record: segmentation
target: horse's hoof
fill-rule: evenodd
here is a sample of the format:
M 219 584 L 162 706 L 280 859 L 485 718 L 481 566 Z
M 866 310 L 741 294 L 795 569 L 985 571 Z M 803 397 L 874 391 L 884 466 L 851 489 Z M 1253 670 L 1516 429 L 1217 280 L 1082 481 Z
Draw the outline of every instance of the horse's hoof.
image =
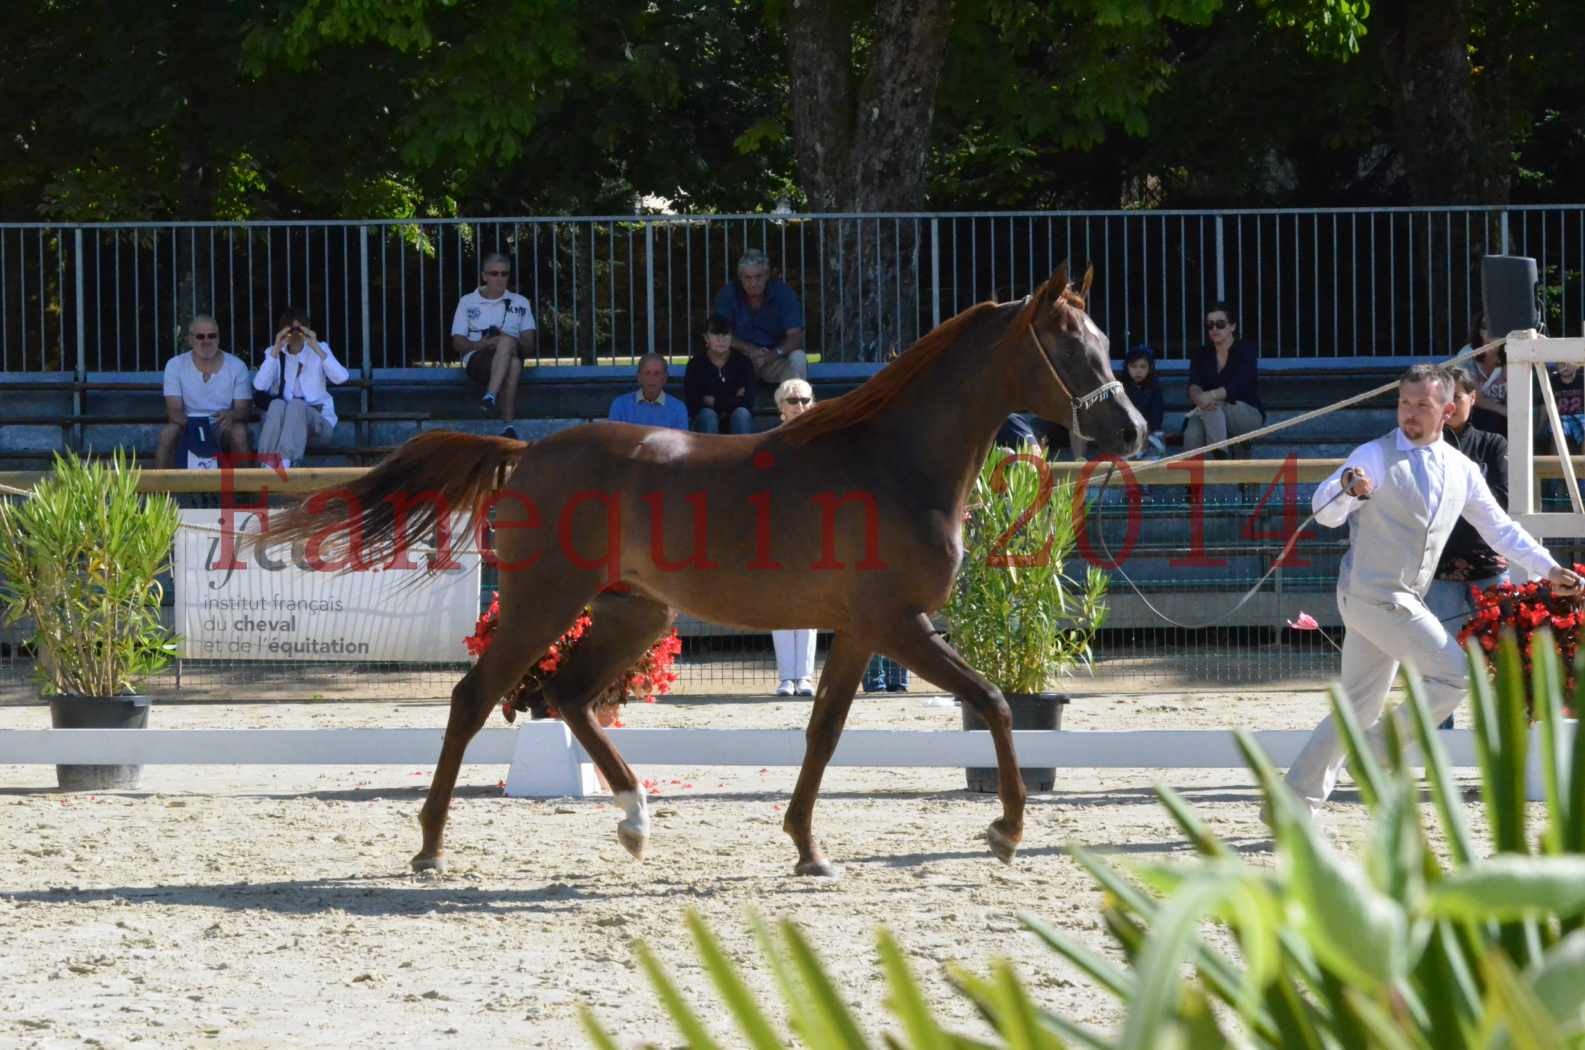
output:
M 625 822 L 619 822 L 617 829 L 617 837 L 624 848 L 637 860 L 642 860 L 647 845 L 648 835 L 642 831 L 629 827 Z
M 1005 864 L 1011 864 L 1018 849 L 1019 841 L 1006 833 L 994 823 L 988 827 L 986 835 L 992 855 Z
M 416 873 L 428 871 L 441 872 L 446 871 L 446 863 L 443 854 L 427 855 L 421 853 L 412 857 L 411 864 L 412 871 Z
M 835 880 L 840 878 L 840 869 L 833 865 L 827 860 L 821 859 L 801 862 L 795 866 L 795 874 L 799 876 L 806 876 L 823 878 Z

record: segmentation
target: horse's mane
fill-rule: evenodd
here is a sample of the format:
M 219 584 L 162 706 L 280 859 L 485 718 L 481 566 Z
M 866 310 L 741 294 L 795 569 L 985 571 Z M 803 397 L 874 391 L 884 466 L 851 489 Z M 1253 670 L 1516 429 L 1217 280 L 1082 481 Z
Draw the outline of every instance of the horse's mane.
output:
M 869 419 L 894 400 L 904 388 L 940 358 L 958 339 L 970 324 L 998 307 L 996 303 L 982 302 L 966 310 L 935 328 L 890 362 L 877 374 L 857 388 L 828 402 L 821 403 L 777 428 L 777 434 L 792 445 L 801 445 L 827 434 L 854 426 Z

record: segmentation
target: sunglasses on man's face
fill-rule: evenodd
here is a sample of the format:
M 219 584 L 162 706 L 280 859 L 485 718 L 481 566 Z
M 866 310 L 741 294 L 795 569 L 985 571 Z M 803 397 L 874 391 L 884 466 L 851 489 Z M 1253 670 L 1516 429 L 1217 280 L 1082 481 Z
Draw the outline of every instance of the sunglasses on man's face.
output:
M 791 396 L 784 399 L 784 403 L 795 405 L 807 405 L 811 403 L 813 399 L 809 397 L 801 397 Z
M 218 340 L 218 332 L 213 333 L 192 333 L 192 338 L 199 341 L 207 341 Z
M 504 277 L 509 276 L 509 271 L 501 270 L 493 270 L 489 271 L 484 271 L 486 277 Z
M 1207 330 L 1220 331 L 1229 328 L 1231 323 L 1225 320 L 1208 320 L 1204 323 Z

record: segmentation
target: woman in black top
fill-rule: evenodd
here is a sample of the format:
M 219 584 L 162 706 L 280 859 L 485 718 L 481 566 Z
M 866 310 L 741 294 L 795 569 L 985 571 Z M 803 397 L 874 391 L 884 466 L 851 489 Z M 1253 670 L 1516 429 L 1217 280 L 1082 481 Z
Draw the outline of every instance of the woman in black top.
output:
M 1210 342 L 1191 354 L 1188 393 L 1193 406 L 1186 416 L 1184 428 L 1184 449 L 1192 449 L 1215 443 L 1258 429 L 1265 419 L 1258 392 L 1258 348 L 1251 342 L 1237 338 L 1237 326 L 1233 313 L 1226 303 L 1216 302 L 1208 309 L 1205 319 L 1206 332 Z M 1228 451 L 1213 454 L 1226 458 Z
M 754 368 L 747 358 L 732 348 L 732 328 L 729 320 L 712 315 L 705 329 L 702 348 L 689 360 L 684 376 L 684 397 L 693 431 L 704 433 L 720 433 L 723 429 L 732 434 L 752 433 L 752 410 L 755 381 Z

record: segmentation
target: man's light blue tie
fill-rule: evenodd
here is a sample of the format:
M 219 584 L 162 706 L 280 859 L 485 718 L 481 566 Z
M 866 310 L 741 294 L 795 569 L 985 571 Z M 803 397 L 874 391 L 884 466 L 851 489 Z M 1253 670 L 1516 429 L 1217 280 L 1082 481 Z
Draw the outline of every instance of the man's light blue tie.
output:
M 1419 491 L 1429 510 L 1433 513 L 1435 508 L 1431 506 L 1431 485 L 1429 475 L 1429 462 L 1430 451 L 1428 447 L 1416 447 L 1409 450 L 1409 457 L 1414 478 Z

